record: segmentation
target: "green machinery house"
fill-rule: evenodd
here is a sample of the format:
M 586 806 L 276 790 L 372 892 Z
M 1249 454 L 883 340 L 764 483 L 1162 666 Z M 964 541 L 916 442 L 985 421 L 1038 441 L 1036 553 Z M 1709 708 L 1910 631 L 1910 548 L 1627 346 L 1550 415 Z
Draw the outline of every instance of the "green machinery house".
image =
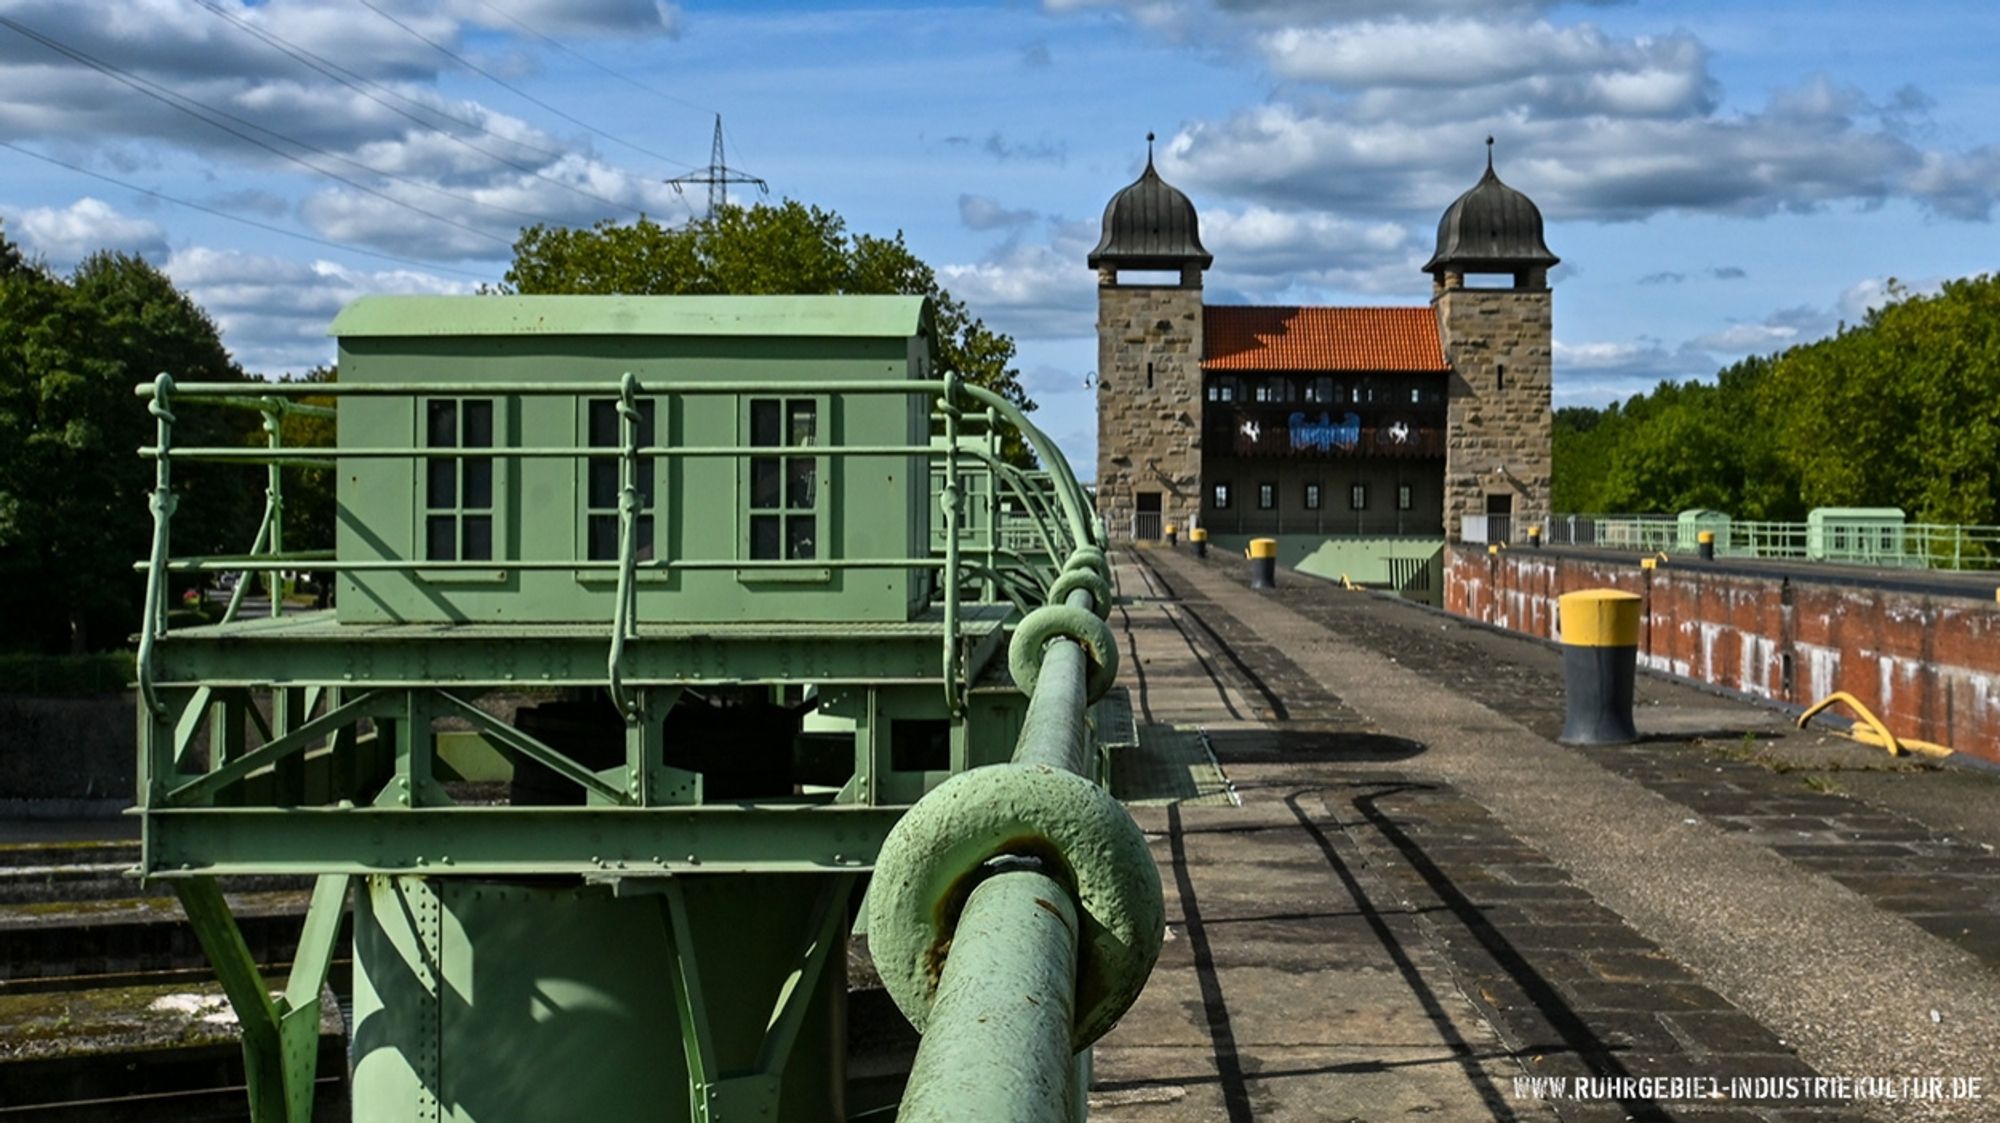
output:
M 1038 1094 L 994 1094 L 1016 1120 L 1080 1115 L 1090 1046 L 1142 987 L 1164 930 L 1157 877 L 1132 821 L 1107 794 L 1087 712 L 1116 676 L 1108 566 L 1087 498 L 1055 448 L 1009 402 L 936 369 L 929 303 L 910 297 L 366 297 L 338 317 L 339 381 L 312 385 L 176 385 L 168 374 L 140 390 L 157 420 L 155 530 L 139 656 L 142 874 L 173 884 L 243 1023 L 253 1118 L 302 1120 L 312 1113 L 324 982 L 351 889 L 353 920 L 352 1106 L 356 1120 L 805 1120 L 934 1118 L 985 1062 L 998 1089 L 1039 1063 Z M 246 555 L 173 557 L 173 465 L 201 460 L 243 463 L 270 473 L 265 525 Z M 847 1071 L 845 947 L 866 895 L 870 946 L 886 987 L 925 1036 L 908 1081 Z M 288 985 L 276 999 L 249 955 L 217 878 L 276 874 L 319 878 Z M 335 575 L 333 608 L 247 615 L 244 579 L 219 624 L 167 629 L 176 584 L 231 571 L 267 577 L 303 569 Z M 334 550 L 286 550 L 282 478 L 288 468 L 330 469 L 338 479 Z M 207 405 L 262 410 L 268 448 L 177 448 L 175 412 Z M 1023 951 L 1062 962 L 1064 986 L 1030 1011 L 977 1008 L 1009 988 L 979 976 Z M 335 449 L 288 448 L 284 422 L 297 414 L 338 416 Z M 997 456 L 1010 426 L 1040 455 L 1042 472 L 1021 472 Z

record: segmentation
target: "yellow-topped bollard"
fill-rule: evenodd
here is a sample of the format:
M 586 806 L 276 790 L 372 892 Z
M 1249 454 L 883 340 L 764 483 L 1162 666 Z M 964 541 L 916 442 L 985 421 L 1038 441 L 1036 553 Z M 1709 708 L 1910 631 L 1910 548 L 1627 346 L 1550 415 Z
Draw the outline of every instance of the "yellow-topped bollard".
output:
M 1703 560 L 1715 560 L 1715 532 L 1711 530 L 1702 530 L 1697 533 L 1698 555 Z
M 1205 528 L 1197 527 L 1190 528 L 1189 537 L 1196 557 L 1205 559 L 1207 555 L 1207 544 L 1208 534 Z
M 1176 548 L 1178 543 L 1177 532 L 1177 528 L 1175 524 L 1167 523 L 1164 528 L 1164 537 L 1170 548 Z
M 1531 548 L 1539 548 L 1542 544 L 1542 528 L 1538 525 L 1528 527 L 1527 532 L 1529 543 Z
M 1614 589 L 1594 589 L 1565 594 L 1558 598 L 1566 698 L 1565 726 L 1558 740 L 1571 745 L 1609 745 L 1630 743 L 1638 738 L 1633 718 L 1634 690 L 1642 604 L 1640 596 Z
M 1246 554 L 1250 561 L 1250 587 L 1256 589 L 1267 589 L 1276 588 L 1276 573 L 1277 541 L 1271 538 L 1255 538 L 1250 541 Z

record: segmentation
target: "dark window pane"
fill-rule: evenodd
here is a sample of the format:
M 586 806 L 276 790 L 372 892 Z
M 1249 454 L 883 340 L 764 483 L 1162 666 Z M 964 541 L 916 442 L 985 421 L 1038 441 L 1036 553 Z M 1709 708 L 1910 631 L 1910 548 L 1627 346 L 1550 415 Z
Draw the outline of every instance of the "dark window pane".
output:
M 480 448 L 493 448 L 493 404 L 490 400 L 472 399 L 463 402 L 463 443 L 465 447 Z
M 641 508 L 652 508 L 654 501 L 655 488 L 654 471 L 654 461 L 650 458 L 641 458 L 636 461 L 636 482 Z
M 599 399 L 588 402 L 588 444 L 596 448 L 619 447 L 621 443 L 618 420 L 617 402 L 610 400 Z
M 810 447 L 816 443 L 816 403 L 810 400 L 789 402 L 787 406 L 788 424 L 788 444 L 794 447 Z
M 641 399 L 638 404 L 641 417 L 638 438 L 639 445 L 643 447 L 655 444 L 657 408 L 655 399 Z
M 636 521 L 636 535 L 637 539 L 635 553 L 637 559 L 643 561 L 651 560 L 655 557 L 654 540 L 654 519 L 649 516 L 641 516 Z
M 458 466 L 456 460 L 432 459 L 428 461 L 427 508 L 453 508 L 456 504 L 456 482 Z
M 776 458 L 758 457 L 751 460 L 751 507 L 763 509 L 775 508 L 781 505 L 780 491 L 781 477 L 780 463 Z
M 787 557 L 791 559 L 815 559 L 816 518 L 811 515 L 795 516 L 786 517 Z
M 428 404 L 427 444 L 432 447 L 457 447 L 457 402 L 450 400 L 432 400 Z
M 751 401 L 751 444 L 757 446 L 776 446 L 780 444 L 780 414 L 778 401 L 771 399 L 759 399 Z
M 493 557 L 492 542 L 492 520 L 490 516 L 478 516 L 466 515 L 462 521 L 462 556 L 464 560 L 489 560 Z
M 614 509 L 618 506 L 620 486 L 620 461 L 615 458 L 600 458 L 589 460 L 587 506 L 594 510 Z
M 787 506 L 793 509 L 812 509 L 815 503 L 816 459 L 809 457 L 794 457 L 787 460 Z
M 618 555 L 618 518 L 610 515 L 590 515 L 587 520 L 587 559 L 592 560 L 615 560 Z
M 456 520 L 452 515 L 430 517 L 427 521 L 427 543 L 426 556 L 429 560 L 444 561 L 456 560 Z
M 463 506 L 468 509 L 479 510 L 491 509 L 493 505 L 493 462 L 488 459 L 470 459 L 463 462 L 463 483 L 464 491 Z
M 750 518 L 751 544 L 750 556 L 753 560 L 776 559 L 781 558 L 780 543 L 780 518 L 774 515 L 758 515 Z

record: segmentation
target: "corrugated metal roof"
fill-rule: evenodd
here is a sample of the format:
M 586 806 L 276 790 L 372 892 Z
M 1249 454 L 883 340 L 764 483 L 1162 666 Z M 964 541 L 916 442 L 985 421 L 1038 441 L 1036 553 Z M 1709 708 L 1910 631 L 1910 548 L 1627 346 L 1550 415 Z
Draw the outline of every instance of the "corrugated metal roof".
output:
M 907 338 L 928 327 L 931 314 L 926 297 L 889 295 L 701 296 L 489 295 L 466 296 L 372 295 L 354 301 L 337 316 L 328 333 L 338 337 L 529 335 L 793 336 L 824 337 Z
M 1430 307 L 1304 307 L 1211 305 L 1204 309 L 1204 369 L 1215 370 L 1443 372 L 1449 369 L 1442 350 L 1435 314 Z

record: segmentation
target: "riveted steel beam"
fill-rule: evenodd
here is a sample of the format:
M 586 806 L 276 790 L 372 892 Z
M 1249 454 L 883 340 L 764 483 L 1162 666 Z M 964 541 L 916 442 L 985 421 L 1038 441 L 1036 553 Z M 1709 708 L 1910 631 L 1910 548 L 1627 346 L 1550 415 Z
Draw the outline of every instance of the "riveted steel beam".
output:
M 903 808 L 818 805 L 726 804 L 638 809 L 617 807 L 255 808 L 154 809 L 148 813 L 149 844 L 140 871 L 150 877 L 257 874 L 399 874 L 512 876 L 533 874 L 819 872 L 868 870 Z

